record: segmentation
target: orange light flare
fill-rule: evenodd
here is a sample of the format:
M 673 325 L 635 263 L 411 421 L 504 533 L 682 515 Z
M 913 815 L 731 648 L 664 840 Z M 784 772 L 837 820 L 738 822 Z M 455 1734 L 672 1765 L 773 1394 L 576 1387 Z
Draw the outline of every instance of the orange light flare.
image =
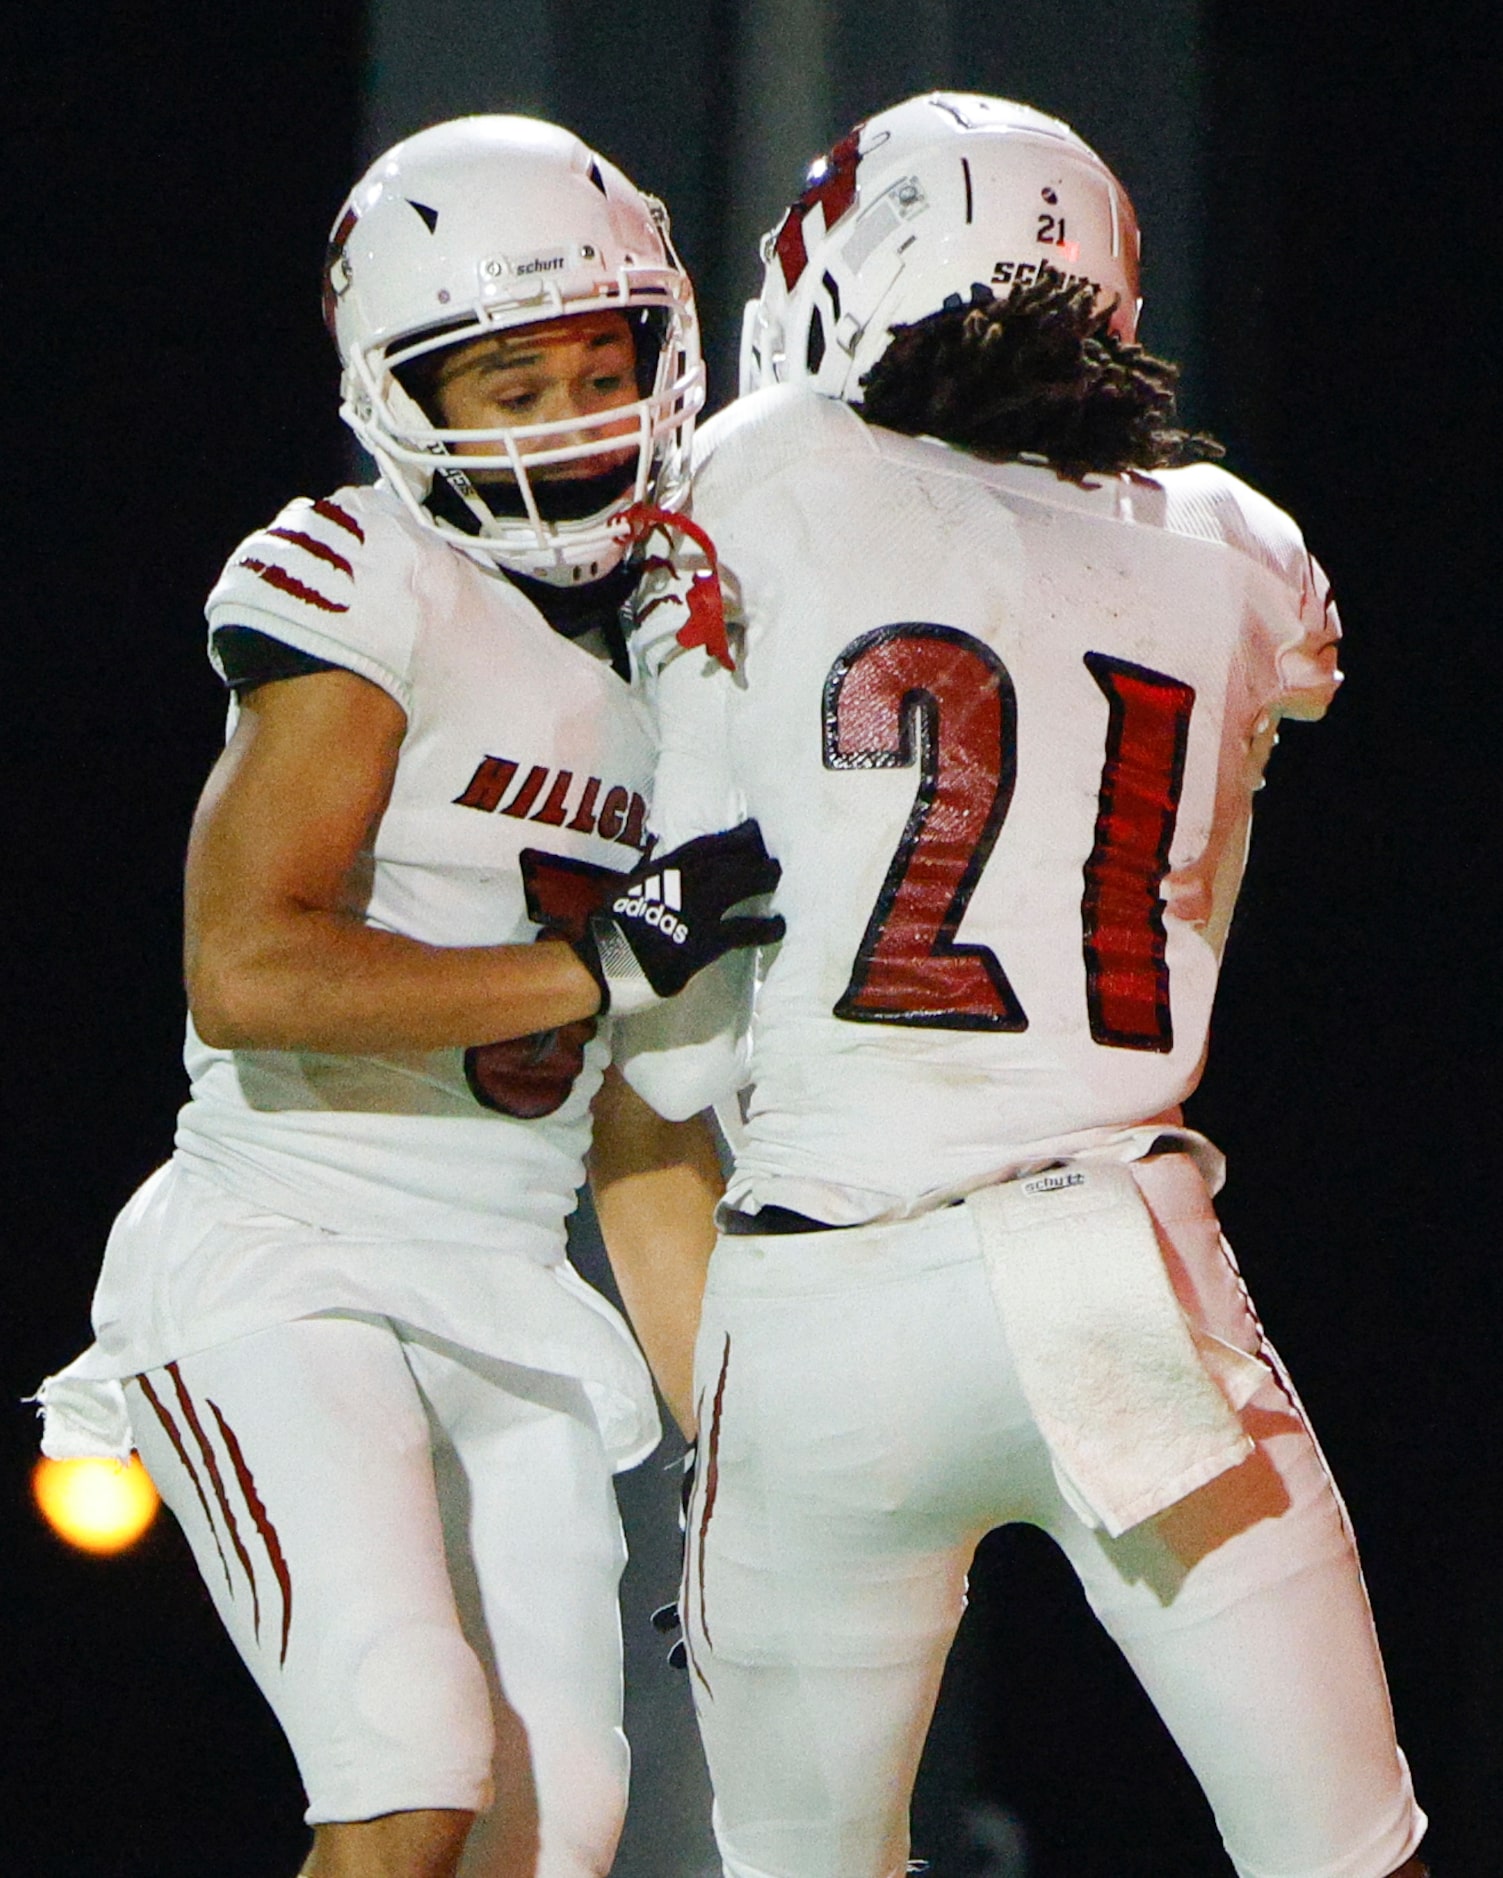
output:
M 32 1475 L 33 1495 L 43 1518 L 62 1539 L 78 1549 L 102 1555 L 120 1552 L 134 1544 L 153 1523 L 161 1500 L 137 1455 L 125 1465 L 110 1459 L 39 1460 Z

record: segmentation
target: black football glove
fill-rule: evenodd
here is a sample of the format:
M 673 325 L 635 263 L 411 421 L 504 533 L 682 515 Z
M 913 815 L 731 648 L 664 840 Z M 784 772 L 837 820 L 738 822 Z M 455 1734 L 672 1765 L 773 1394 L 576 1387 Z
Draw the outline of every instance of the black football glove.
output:
M 589 919 L 586 938 L 570 942 L 602 988 L 601 1011 L 629 1016 L 681 991 L 692 976 L 733 948 L 775 943 L 785 933 L 782 917 L 750 914 L 727 916 L 731 907 L 773 891 L 781 875 L 780 865 L 767 854 L 757 823 L 749 820 L 728 831 L 699 837 L 639 867 L 604 908 Z

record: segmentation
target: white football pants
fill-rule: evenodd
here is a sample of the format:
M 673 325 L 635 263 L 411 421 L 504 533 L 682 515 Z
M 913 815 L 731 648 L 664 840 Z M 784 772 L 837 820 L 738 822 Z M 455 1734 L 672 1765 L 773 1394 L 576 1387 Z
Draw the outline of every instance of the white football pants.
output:
M 326 1315 L 288 1323 L 185 1358 L 127 1384 L 133 1428 L 144 1463 L 185 1531 L 221 1617 L 287 1734 L 308 1794 L 308 1823 L 359 1820 L 410 1808 L 495 1809 L 476 1826 L 461 1869 L 470 1876 L 523 1869 L 542 1878 L 597 1878 L 609 1870 L 625 1807 L 627 1775 L 616 1596 L 625 1553 L 607 1461 L 580 1384 L 398 1333 L 385 1320 Z
M 899 1225 L 721 1240 L 713 1258 L 697 1354 L 701 1455 L 688 1535 L 683 1602 L 693 1690 L 716 1795 L 716 1830 L 728 1878 L 899 1878 L 907 1859 L 909 1796 L 976 1543 L 993 1526 L 1022 1520 L 1046 1530 L 1066 1552 L 1098 1617 L 1121 1648 L 1200 1781 L 1240 1878 L 1384 1878 L 1416 1850 L 1424 1827 L 1394 1735 L 1386 1685 L 1348 1520 L 1292 1389 L 1265 1341 L 1192 1161 L 1172 1154 L 1137 1168 L 1182 1309 L 1204 1329 L 1267 1362 L 1268 1376 L 1241 1416 L 1256 1453 L 1173 1508 L 1113 1541 L 1086 1526 L 1064 1501 L 1020 1390 L 965 1206 Z

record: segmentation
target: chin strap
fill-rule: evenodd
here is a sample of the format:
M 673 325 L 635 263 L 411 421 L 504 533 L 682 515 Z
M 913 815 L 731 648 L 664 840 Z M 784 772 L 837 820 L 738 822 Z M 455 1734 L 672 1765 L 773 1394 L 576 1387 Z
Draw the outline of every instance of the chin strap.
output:
M 469 478 L 461 471 L 448 466 L 436 466 L 424 505 L 431 513 L 455 527 L 465 535 L 478 539 L 483 535 L 485 527 L 494 517 L 488 506 L 482 502 Z
M 728 671 L 736 668 L 729 646 L 717 550 L 706 531 L 687 517 L 640 501 L 625 511 L 618 525 L 626 532 L 633 545 L 659 530 L 676 531 L 688 537 L 700 548 L 708 563 L 708 570 L 694 575 L 683 597 L 689 615 L 676 634 L 677 642 L 686 649 L 702 648 Z

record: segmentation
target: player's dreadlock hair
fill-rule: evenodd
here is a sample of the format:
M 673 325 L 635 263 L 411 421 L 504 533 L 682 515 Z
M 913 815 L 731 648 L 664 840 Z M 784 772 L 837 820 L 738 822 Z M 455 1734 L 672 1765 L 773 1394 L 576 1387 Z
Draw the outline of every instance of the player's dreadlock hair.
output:
M 929 436 L 993 458 L 1041 455 L 1062 477 L 1079 482 L 1089 474 L 1165 468 L 1224 455 L 1223 447 L 1210 436 L 1175 427 L 1175 384 L 1179 369 L 1109 331 L 1113 305 L 1100 305 L 1092 283 L 1049 277 L 1013 288 L 1004 300 L 977 286 L 970 304 L 946 308 L 906 326 L 895 327 L 889 348 L 860 382 L 865 398 L 857 410 L 869 422 L 904 434 Z

